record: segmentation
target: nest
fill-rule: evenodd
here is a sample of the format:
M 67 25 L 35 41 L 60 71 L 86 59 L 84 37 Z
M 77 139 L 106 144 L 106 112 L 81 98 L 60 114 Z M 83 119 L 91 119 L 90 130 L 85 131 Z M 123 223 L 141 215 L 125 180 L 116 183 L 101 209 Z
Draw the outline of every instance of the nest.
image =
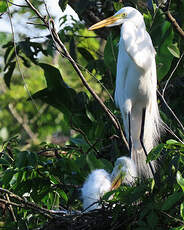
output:
M 135 221 L 131 219 L 133 216 L 127 215 L 127 213 L 125 207 L 122 207 L 121 212 L 118 206 L 118 210 L 112 208 L 108 209 L 104 208 L 99 209 L 84 213 L 82 212 L 74 214 L 66 215 L 61 215 L 56 218 L 53 219 L 40 230 L 59 230 L 63 229 L 70 230 L 104 230 L 102 229 L 110 230 L 108 229 L 114 230 L 123 229 L 127 227 L 131 223 Z M 135 219 L 135 212 L 136 212 L 134 207 L 134 217 Z

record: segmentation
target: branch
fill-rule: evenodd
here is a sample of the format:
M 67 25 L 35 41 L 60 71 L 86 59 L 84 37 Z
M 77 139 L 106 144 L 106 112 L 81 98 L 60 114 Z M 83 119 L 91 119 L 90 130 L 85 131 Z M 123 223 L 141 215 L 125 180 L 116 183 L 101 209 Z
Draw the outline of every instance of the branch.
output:
M 24 87 L 27 93 L 32 100 L 32 102 L 36 110 L 37 111 L 38 111 L 37 106 L 32 97 L 32 96 L 29 91 L 24 77 L 23 73 L 21 69 L 18 55 L 17 48 L 15 40 L 14 30 L 12 21 L 11 16 L 10 8 L 9 7 L 8 0 L 6 0 L 7 9 L 7 13 L 9 18 L 11 29 L 13 41 L 15 56 L 16 61 L 18 69 L 23 81 L 24 85 Z
M 184 132 L 184 127 L 181 122 L 178 118 L 174 112 L 168 104 L 162 94 L 157 90 L 157 91 L 160 96 L 160 97 L 168 109 L 179 124 L 181 127 Z M 179 140 L 180 142 L 184 144 L 184 142 L 176 136 L 172 130 L 165 124 L 163 125 L 166 126 L 167 130 Z
M 10 102 L 8 106 L 10 111 L 13 116 L 24 129 L 28 135 L 33 141 L 37 139 L 37 135 L 33 133 L 27 122 L 23 119 L 22 118 L 18 113 L 13 104 L 11 103 Z
M 6 1 L 12 5 L 19 7 L 29 7 L 26 5 L 22 5 L 16 4 L 8 0 Z
M 52 218 L 56 216 L 56 215 L 52 213 L 53 212 L 45 208 L 39 207 L 37 204 L 30 202 L 27 201 L 15 194 L 6 189 L 4 189 L 0 187 L 0 192 L 3 193 L 7 194 L 9 197 L 9 199 L 12 198 L 17 201 L 13 201 L 13 202 L 9 200 L 1 199 L 0 198 L 0 202 L 1 202 L 7 205 L 10 205 L 27 209 L 32 209 L 34 211 L 39 212 L 39 213 L 44 215 L 49 218 Z
M 171 22 L 173 26 L 180 35 L 183 39 L 184 37 L 184 32 L 177 22 L 176 20 L 172 15 L 169 10 L 166 12 L 165 12 L 170 22 Z
M 184 52 L 183 52 L 178 61 L 175 67 L 172 72 L 168 78 L 162 91 L 162 97 L 164 97 L 165 91 L 167 87 L 169 82 L 176 70 L 182 59 L 184 55 Z
M 171 4 L 171 0 L 168 0 L 166 4 L 166 7 L 161 7 L 161 8 L 166 15 L 168 19 L 176 30 L 180 35 L 183 39 L 184 37 L 184 32 L 177 22 L 176 20 L 172 15 L 169 9 Z
M 29 0 L 25 0 L 29 6 L 36 14 L 40 19 L 47 27 L 49 30 L 53 40 L 56 46 L 56 48 L 61 55 L 68 59 L 77 73 L 81 80 L 83 84 L 91 94 L 98 102 L 113 124 L 116 130 L 117 130 L 129 150 L 128 144 L 121 128 L 121 126 L 118 120 L 114 114 L 107 108 L 100 98 L 90 86 L 87 82 L 80 69 L 76 62 L 73 59 L 70 55 L 68 51 L 63 43 L 60 39 L 56 31 L 54 22 L 52 18 L 50 18 L 47 22 L 46 17 L 43 17 L 35 7 L 31 4 Z
M 27 119 L 24 119 L 20 116 L 15 107 L 13 104 L 14 103 L 9 103 L 8 106 L 9 110 L 13 116 L 17 121 L 24 129 L 28 136 L 34 141 L 37 139 L 37 135 L 33 133 L 28 123 Z M 0 87 L 4 94 L 6 91 L 6 86 L 2 80 L 0 83 Z

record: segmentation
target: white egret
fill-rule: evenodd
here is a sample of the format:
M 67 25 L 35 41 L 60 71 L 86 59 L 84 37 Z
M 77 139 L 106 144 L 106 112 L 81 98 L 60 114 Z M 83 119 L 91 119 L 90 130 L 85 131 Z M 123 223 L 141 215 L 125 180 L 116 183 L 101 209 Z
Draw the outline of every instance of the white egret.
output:
M 126 157 L 121 157 L 121 158 L 116 159 L 115 166 L 111 175 L 103 169 L 97 169 L 93 171 L 92 172 L 88 177 L 84 183 L 81 192 L 82 190 L 83 207 L 85 211 L 88 211 L 101 208 L 100 203 L 99 205 L 100 198 L 102 198 L 104 194 L 119 187 L 122 183 L 126 184 L 131 185 L 134 183 L 137 176 L 136 167 L 134 163 L 130 158 Z
M 157 102 L 157 93 L 156 95 L 157 80 L 155 58 L 156 53 L 149 35 L 147 32 L 142 14 L 137 10 L 131 7 L 124 7 L 113 16 L 103 20 L 90 27 L 89 30 L 94 30 L 106 26 L 108 27 L 120 25 L 122 24 L 121 29 L 119 45 L 119 50 L 117 64 L 116 84 L 115 93 L 115 101 L 121 112 L 123 120 L 126 136 L 129 143 L 131 158 L 136 164 L 138 175 L 146 178 L 155 176 L 154 175 L 156 167 L 156 162 L 146 163 L 147 152 L 151 150 L 157 142 L 160 136 L 160 132 L 162 128 L 162 122 L 159 113 Z

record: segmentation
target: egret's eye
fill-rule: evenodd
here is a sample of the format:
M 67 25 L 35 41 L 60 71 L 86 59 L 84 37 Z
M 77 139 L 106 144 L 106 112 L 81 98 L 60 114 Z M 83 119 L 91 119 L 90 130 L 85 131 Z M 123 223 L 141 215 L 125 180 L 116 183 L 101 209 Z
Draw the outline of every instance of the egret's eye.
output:
M 124 18 L 127 16 L 127 13 L 121 13 L 121 17 Z

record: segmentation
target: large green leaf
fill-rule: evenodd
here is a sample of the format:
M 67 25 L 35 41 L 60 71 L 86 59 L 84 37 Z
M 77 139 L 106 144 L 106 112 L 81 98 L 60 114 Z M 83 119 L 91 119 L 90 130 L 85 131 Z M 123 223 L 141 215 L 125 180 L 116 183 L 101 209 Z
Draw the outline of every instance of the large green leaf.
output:
M 165 211 L 170 209 L 171 208 L 181 199 L 182 199 L 183 196 L 184 198 L 184 193 L 182 192 L 176 192 L 174 193 L 167 198 L 163 204 L 161 209 Z
M 41 63 L 40 66 L 44 71 L 44 75 L 46 80 L 47 86 L 47 88 L 41 90 L 35 93 L 35 94 L 31 96 L 36 99 L 39 99 L 55 107 L 65 114 L 66 115 L 65 119 L 75 127 L 80 128 L 84 131 L 89 131 L 88 127 L 92 124 L 86 113 L 86 107 L 88 102 L 88 98 L 86 94 L 84 92 L 78 93 L 73 89 L 67 86 L 62 77 L 59 70 L 53 66 L 47 64 Z
M 158 10 L 155 18 L 154 18 L 150 33 L 151 35 L 154 46 L 156 48 L 157 54 L 156 56 L 157 70 L 158 79 L 160 80 L 164 78 L 168 72 L 171 66 L 172 61 L 174 56 L 170 52 L 168 47 L 172 47 L 174 37 L 174 33 L 172 29 L 172 25 L 167 21 L 165 16 L 161 10 Z
M 164 78 L 168 72 L 171 66 L 172 61 L 174 56 L 170 52 L 168 47 L 171 47 L 172 45 L 173 40 L 174 36 L 171 25 L 167 22 L 165 22 L 163 26 L 164 27 L 166 28 L 161 31 L 165 31 L 161 37 L 162 38 L 164 38 L 163 42 L 160 46 L 156 57 L 157 64 L 157 68 L 158 78 L 160 80 Z
M 0 1 L 0 13 L 6 12 L 7 8 L 7 4 L 9 4 L 5 1 Z

